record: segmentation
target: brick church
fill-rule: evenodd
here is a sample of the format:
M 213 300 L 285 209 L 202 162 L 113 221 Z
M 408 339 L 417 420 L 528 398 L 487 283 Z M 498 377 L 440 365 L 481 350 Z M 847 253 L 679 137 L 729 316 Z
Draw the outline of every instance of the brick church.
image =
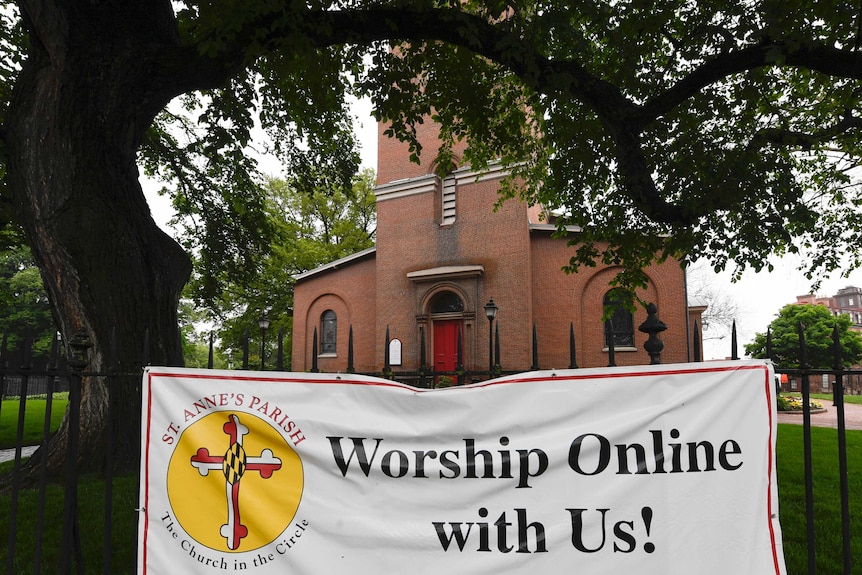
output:
M 385 367 L 387 331 L 392 371 L 417 371 L 424 359 L 426 371 L 455 371 L 459 360 L 466 371 L 488 371 L 491 364 L 499 364 L 503 371 L 528 370 L 533 364 L 534 330 L 540 368 L 567 368 L 570 364 L 570 330 L 574 335 L 576 363 L 580 367 L 606 367 L 610 360 L 602 314 L 616 268 L 601 265 L 569 274 L 562 272 L 573 252 L 566 239 L 551 237 L 555 227 L 542 217 L 542 208 L 507 199 L 495 212 L 500 180 L 507 175 L 499 168 L 476 173 L 467 166 L 458 166 L 445 177 L 438 177 L 435 165 L 411 163 L 406 145 L 382 134 L 384 126 L 378 126 L 377 246 L 299 275 L 295 283 L 292 370 L 308 371 L 315 365 L 322 372 L 347 372 L 349 349 L 355 372 L 379 372 Z M 664 322 L 662 364 L 695 360 L 693 326 L 704 308 L 688 308 L 684 272 L 678 261 L 665 261 L 646 270 L 650 285 L 637 295 L 657 306 L 659 318 Z M 648 336 L 637 329 L 647 318 L 646 311 L 618 309 L 607 328 L 613 333 L 615 365 L 649 364 L 643 345 Z M 421 127 L 420 139 L 425 150 L 436 150 L 436 129 L 430 121 Z M 497 312 L 492 323 L 486 314 L 486 305 L 492 300 Z M 499 332 L 498 353 L 492 341 L 495 332 Z

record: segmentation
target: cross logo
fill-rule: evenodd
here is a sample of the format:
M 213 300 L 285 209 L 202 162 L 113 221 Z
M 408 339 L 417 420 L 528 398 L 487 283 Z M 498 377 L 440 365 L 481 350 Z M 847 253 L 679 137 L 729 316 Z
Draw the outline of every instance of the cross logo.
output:
M 237 550 L 241 540 L 248 535 L 248 528 L 241 523 L 239 497 L 241 479 L 245 473 L 251 471 L 258 472 L 263 479 L 268 479 L 282 467 L 282 460 L 274 456 L 272 449 L 263 449 L 259 456 L 247 457 L 243 445 L 243 437 L 249 433 L 249 429 L 241 423 L 237 414 L 230 414 L 222 430 L 230 437 L 230 444 L 224 456 L 212 456 L 207 447 L 200 447 L 190 460 L 191 465 L 197 469 L 201 476 L 207 476 L 211 470 L 221 470 L 225 477 L 225 483 L 227 506 L 227 522 L 221 526 L 220 535 L 225 538 L 228 549 Z

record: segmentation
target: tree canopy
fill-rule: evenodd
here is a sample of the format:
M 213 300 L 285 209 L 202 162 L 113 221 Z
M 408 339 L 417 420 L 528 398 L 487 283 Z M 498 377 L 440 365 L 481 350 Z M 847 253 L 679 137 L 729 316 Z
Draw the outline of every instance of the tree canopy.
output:
M 807 351 L 807 368 L 830 369 L 834 367 L 833 334 L 836 327 L 841 345 L 842 362 L 844 366 L 856 365 L 862 357 L 862 336 L 851 328 L 852 322 L 849 316 L 845 314 L 834 316 L 826 306 L 811 304 L 791 304 L 783 307 L 769 326 L 771 341 L 771 357 L 778 367 L 793 368 L 801 366 L 799 330 L 801 324 Z M 767 332 L 756 334 L 753 342 L 745 346 L 746 353 L 757 358 L 767 358 Z
M 357 165 L 346 102 L 349 96 L 370 96 L 376 117 L 390 126 L 389 134 L 412 143 L 412 152 L 447 168 L 454 158 L 478 168 L 498 159 L 513 170 L 507 193 L 538 202 L 559 215 L 557 223 L 580 227 L 571 268 L 603 261 L 624 267 L 622 286 L 635 287 L 644 280 L 641 269 L 656 258 L 708 259 L 715 269 L 769 268 L 771 255 L 804 252 L 809 276 L 859 267 L 862 232 L 858 171 L 862 62 L 859 6 L 833 0 L 733 1 L 504 2 L 471 0 L 360 0 L 293 2 L 286 0 L 109 0 L 101 2 L 18 0 L 0 8 L 0 216 L 13 217 L 24 230 L 65 340 L 80 332 L 93 341 L 92 369 L 106 367 L 110 338 L 116 338 L 119 356 L 112 361 L 128 370 L 140 363 L 142 339 L 151 342 L 150 361 L 171 365 L 183 361 L 176 314 L 181 292 L 191 273 L 190 251 L 197 257 L 210 297 L 219 297 L 220 273 L 238 276 L 261 260 L 271 242 L 261 178 L 254 158 L 256 129 L 262 129 L 291 174 L 318 187 L 321 165 L 330 181 L 348 185 Z M 158 229 L 150 216 L 138 178 L 140 171 L 163 178 L 181 214 L 190 218 L 193 239 L 182 247 Z M 433 119 L 441 129 L 442 148 L 422 151 L 416 136 L 419 125 Z M 104 401 L 104 394 L 85 393 L 85 403 Z
M 274 230 L 271 248 L 256 267 L 256 273 L 239 278 L 223 277 L 224 281 L 218 300 L 209 299 L 202 284 L 203 274 L 194 274 L 188 291 L 197 304 L 216 325 L 222 348 L 234 350 L 233 357 L 238 366 L 243 341 L 248 333 L 253 339 L 259 336 L 258 320 L 265 312 L 271 322 L 269 330 L 276 335 L 280 329 L 285 336 L 285 368 L 289 367 L 292 336 L 293 290 L 296 275 L 374 246 L 376 219 L 373 170 L 367 169 L 354 177 L 350 189 L 309 189 L 304 186 L 308 183 L 269 178 L 264 184 L 268 224 Z M 253 345 L 250 349 L 251 361 L 259 365 L 259 348 Z M 271 348 L 275 348 L 276 336 L 268 338 Z M 267 363 L 274 366 L 274 358 Z
M 7 352 L 19 351 L 24 343 L 24 338 L 30 337 L 29 346 L 34 356 L 47 354 L 51 347 L 56 334 L 56 328 L 52 318 L 50 306 L 37 268 L 28 248 L 12 237 L 18 235 L 8 227 L 0 229 L 0 340 L 5 339 Z
M 267 233 L 255 163 L 248 153 L 256 124 L 272 136 L 272 149 L 297 173 L 324 162 L 337 167 L 346 182 L 357 165 L 344 106 L 345 94 L 372 96 L 378 118 L 392 123 L 391 135 L 413 140 L 416 126 L 431 116 L 442 126 L 444 149 L 413 151 L 445 158 L 458 141 L 470 143 L 463 159 L 478 165 L 501 158 L 514 165 L 524 187 L 511 189 L 564 215 L 557 222 L 582 228 L 572 266 L 589 265 L 597 258 L 626 265 L 633 277 L 654 257 L 706 258 L 715 269 L 769 268 L 771 255 L 805 252 L 811 279 L 836 269 L 849 270 L 860 265 L 856 247 L 862 231 L 855 166 L 859 160 L 858 78 L 862 75 L 858 8 L 845 2 L 656 2 L 572 3 L 428 2 L 398 3 L 180 2 L 146 1 L 135 4 L 161 8 L 173 46 L 153 61 L 179 105 L 149 121 L 137 149 L 146 172 L 166 178 L 180 212 L 201 214 L 196 241 L 213 266 L 238 268 L 265 251 Z M 16 22 L 7 9 L 3 22 L 7 33 L 4 100 L 23 56 L 19 48 L 35 37 L 48 47 L 45 11 Z M 122 20 L 110 5 L 93 12 L 99 21 Z

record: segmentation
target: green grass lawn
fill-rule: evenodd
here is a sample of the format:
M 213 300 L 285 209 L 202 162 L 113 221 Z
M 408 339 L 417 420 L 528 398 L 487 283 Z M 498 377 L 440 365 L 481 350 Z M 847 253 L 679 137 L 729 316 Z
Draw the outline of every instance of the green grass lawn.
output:
M 29 397 L 25 405 L 26 415 L 24 421 L 23 445 L 36 445 L 42 442 L 47 399 L 43 397 Z M 4 399 L 0 408 L 0 449 L 15 448 L 20 404 L 18 398 Z M 68 402 L 68 393 L 55 393 L 52 402 L 51 425 L 51 432 L 56 431 L 64 415 Z
M 862 405 L 862 395 L 844 395 L 844 400 L 845 404 L 857 404 Z M 833 394 L 829 393 L 813 393 L 809 395 L 813 399 L 819 399 L 817 400 L 832 402 L 833 400 Z M 801 393 L 797 392 L 792 392 L 790 393 L 782 393 L 782 395 L 790 396 L 801 397 Z
M 815 516 L 815 536 L 818 574 L 843 574 L 839 485 L 840 480 L 837 453 L 837 430 L 828 428 L 812 428 L 812 446 Z M 788 575 L 803 575 L 807 573 L 807 539 L 806 535 L 803 430 L 801 425 L 782 424 L 778 426 L 777 451 L 777 466 L 779 493 L 779 507 Z M 847 440 L 851 527 L 854 573 L 862 573 L 862 454 L 862 431 L 847 431 Z
M 86 573 L 135 574 L 135 565 L 136 477 L 128 476 L 115 479 L 113 485 L 111 564 L 107 570 L 102 569 L 103 561 L 105 514 L 105 483 L 100 477 L 84 476 L 79 480 L 79 522 Z M 60 573 L 64 485 L 60 484 L 49 485 L 46 493 L 45 516 L 45 526 L 43 538 L 41 572 L 45 574 Z M 34 573 L 35 541 L 34 535 L 38 505 L 38 492 L 34 489 L 23 490 L 19 499 L 18 526 L 12 574 L 25 575 Z M 8 546 L 8 521 L 4 520 L 0 522 L 0 572 L 5 572 Z M 0 517 L 10 517 L 10 497 L 3 493 L 0 497 Z M 0 466 L 0 472 L 7 472 L 11 466 L 7 463 Z
M 779 491 L 779 504 L 785 556 L 789 575 L 806 575 L 807 561 L 802 426 L 781 423 L 778 427 L 777 448 L 777 467 Z M 828 575 L 842 573 L 839 479 L 837 456 L 837 431 L 829 428 L 812 428 L 812 434 L 815 496 L 817 573 Z M 134 573 L 136 504 L 135 477 L 127 476 L 114 480 L 113 531 L 110 574 Z M 80 521 L 87 573 L 102 572 L 104 515 L 104 483 L 99 477 L 86 476 L 81 479 L 79 493 Z M 862 438 L 862 431 L 847 431 L 851 517 L 851 527 L 854 563 L 854 573 L 862 573 Z M 32 572 L 37 494 L 36 490 L 25 490 L 19 504 L 19 522 L 14 573 L 24 575 Z M 43 573 L 58 573 L 61 529 L 63 490 L 59 484 L 48 488 L 46 509 L 47 525 L 43 547 Z M 8 521 L 0 521 L 0 570 L 5 569 L 8 534 Z M 0 495 L 0 518 L 10 517 L 10 503 L 8 495 Z M 11 463 L 0 465 L 0 474 L 10 472 Z

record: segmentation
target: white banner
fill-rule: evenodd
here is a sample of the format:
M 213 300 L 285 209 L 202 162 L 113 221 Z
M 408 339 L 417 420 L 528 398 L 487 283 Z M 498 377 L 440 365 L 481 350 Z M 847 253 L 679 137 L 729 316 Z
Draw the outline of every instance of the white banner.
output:
M 776 419 L 772 366 L 762 360 L 527 373 L 463 387 L 425 391 L 382 379 L 347 375 L 150 368 L 144 373 L 139 546 L 139 574 L 218 573 L 326 575 L 351 574 L 525 574 L 785 574 L 779 523 L 774 458 Z

